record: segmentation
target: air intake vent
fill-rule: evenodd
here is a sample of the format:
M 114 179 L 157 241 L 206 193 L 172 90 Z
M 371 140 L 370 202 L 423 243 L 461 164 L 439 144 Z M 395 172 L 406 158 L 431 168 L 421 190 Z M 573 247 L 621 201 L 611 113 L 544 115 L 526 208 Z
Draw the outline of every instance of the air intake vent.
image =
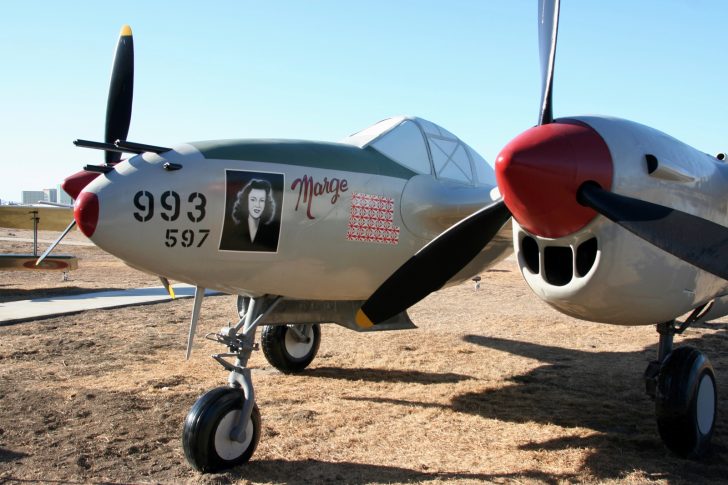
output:
M 573 259 L 572 252 L 570 247 L 555 247 L 546 247 L 544 250 L 544 277 L 547 282 L 555 286 L 563 286 L 569 283 L 573 276 Z
M 525 264 L 530 271 L 534 274 L 539 274 L 539 250 L 536 242 L 531 236 L 525 236 L 521 242 L 521 250 Z
M 596 258 L 598 246 L 596 238 L 591 238 L 578 246 L 576 253 L 576 272 L 579 277 L 585 276 L 590 270 L 592 268 Z

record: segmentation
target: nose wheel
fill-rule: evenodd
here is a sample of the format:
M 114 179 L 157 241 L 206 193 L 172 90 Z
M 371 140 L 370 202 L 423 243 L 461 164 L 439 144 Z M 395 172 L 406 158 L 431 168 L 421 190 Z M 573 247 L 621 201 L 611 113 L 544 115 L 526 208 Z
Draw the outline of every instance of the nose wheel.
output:
M 685 346 L 672 350 L 672 341 L 675 333 L 680 333 L 686 329 L 686 325 L 676 328 L 674 322 L 657 325 L 660 335 L 659 358 L 650 364 L 645 374 L 648 394 L 654 397 L 658 431 L 667 448 L 679 456 L 689 458 L 699 458 L 705 455 L 709 449 L 716 422 L 717 395 L 714 371 L 707 357 L 700 351 L 690 346 Z
M 302 324 L 300 325 L 286 325 L 264 326 L 261 335 L 261 347 L 268 362 L 277 369 L 284 373 L 295 373 L 304 370 L 314 359 L 318 351 L 321 338 L 320 324 Z

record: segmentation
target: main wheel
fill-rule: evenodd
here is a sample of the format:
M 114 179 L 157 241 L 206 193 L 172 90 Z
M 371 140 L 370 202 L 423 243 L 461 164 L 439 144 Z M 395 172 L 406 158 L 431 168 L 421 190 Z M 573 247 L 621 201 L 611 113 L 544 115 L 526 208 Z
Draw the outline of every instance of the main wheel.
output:
M 256 404 L 253 408 L 251 418 L 246 425 L 244 442 L 235 441 L 230 438 L 231 432 L 243 407 L 244 394 L 242 390 L 228 387 L 220 387 L 207 392 L 198 399 L 190 410 L 185 420 L 182 440 L 186 459 L 192 467 L 201 472 L 214 472 L 240 465 L 247 462 L 253 454 L 259 441 L 261 426 L 260 413 Z
M 658 390 L 656 402 L 656 410 L 658 429 L 661 437 L 668 448 L 682 457 L 699 458 L 707 452 L 714 429 L 717 403 L 717 395 L 713 368 L 705 355 L 693 347 L 685 346 L 676 349 L 667 356 L 661 368 L 658 380 Z
M 264 326 L 261 337 L 261 345 L 265 356 L 269 363 L 282 372 L 287 373 L 293 373 L 302 371 L 312 362 L 319 348 L 321 337 L 320 324 L 305 324 L 303 325 L 295 325 L 296 332 L 293 327 L 288 325 Z

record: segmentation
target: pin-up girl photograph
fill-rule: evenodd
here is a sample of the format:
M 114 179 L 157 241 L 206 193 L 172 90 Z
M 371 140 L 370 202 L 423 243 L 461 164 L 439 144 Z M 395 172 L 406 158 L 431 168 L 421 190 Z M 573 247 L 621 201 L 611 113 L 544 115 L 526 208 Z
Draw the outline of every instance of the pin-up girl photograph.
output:
M 277 252 L 280 230 L 280 219 L 283 183 L 283 174 L 265 173 L 230 170 L 226 170 L 226 205 L 224 225 L 220 245 L 220 250 L 239 251 Z

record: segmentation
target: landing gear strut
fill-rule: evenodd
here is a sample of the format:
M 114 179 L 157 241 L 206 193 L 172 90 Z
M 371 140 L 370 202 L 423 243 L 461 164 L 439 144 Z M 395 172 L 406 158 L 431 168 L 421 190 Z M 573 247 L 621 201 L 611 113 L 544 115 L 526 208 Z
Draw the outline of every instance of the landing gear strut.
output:
M 240 311 L 240 320 L 235 327 L 223 328 L 219 333 L 206 335 L 207 339 L 227 345 L 229 352 L 213 355 L 213 358 L 229 371 L 228 386 L 211 390 L 199 398 L 190 410 L 184 423 L 183 438 L 183 446 L 186 458 L 192 467 L 202 472 L 214 472 L 246 463 L 251 458 L 258 444 L 261 429 L 260 414 L 257 408 L 251 374 L 247 364 L 253 350 L 258 349 L 254 342 L 258 323 L 280 302 L 280 297 L 264 297 L 249 300 Z M 227 359 L 235 357 L 234 364 Z
M 645 373 L 647 393 L 654 399 L 658 430 L 663 441 L 670 450 L 682 457 L 699 458 L 707 452 L 714 429 L 717 403 L 717 398 L 714 371 L 707 357 L 701 351 L 689 346 L 683 346 L 673 350 L 673 339 L 675 334 L 681 333 L 698 318 L 690 318 L 678 327 L 675 320 L 657 325 L 659 336 L 658 360 L 650 362 Z

